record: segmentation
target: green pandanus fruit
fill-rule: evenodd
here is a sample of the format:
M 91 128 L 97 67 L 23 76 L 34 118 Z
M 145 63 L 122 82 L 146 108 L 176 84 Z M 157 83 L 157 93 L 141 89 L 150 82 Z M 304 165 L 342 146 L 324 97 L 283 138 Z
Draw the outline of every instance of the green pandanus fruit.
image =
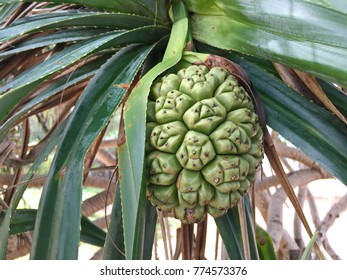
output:
M 208 67 L 204 65 L 192 65 L 185 69 L 181 69 L 177 74 L 169 74 L 158 79 L 152 86 L 149 98 L 147 113 L 147 139 L 146 148 L 147 196 L 153 205 L 162 210 L 170 212 L 184 223 L 201 222 L 207 212 L 214 217 L 218 217 L 226 213 L 228 209 L 236 205 L 247 192 L 254 181 L 256 169 L 261 163 L 263 157 L 262 134 L 251 98 L 239 81 L 237 76 L 232 75 L 224 67 Z

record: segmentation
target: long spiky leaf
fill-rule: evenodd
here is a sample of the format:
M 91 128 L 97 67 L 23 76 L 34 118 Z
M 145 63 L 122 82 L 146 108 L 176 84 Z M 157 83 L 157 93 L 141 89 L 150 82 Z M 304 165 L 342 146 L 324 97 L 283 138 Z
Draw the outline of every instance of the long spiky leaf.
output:
M 126 44 L 138 42 L 150 42 L 156 39 L 159 39 L 166 34 L 167 30 L 166 28 L 156 27 L 142 27 L 142 28 L 121 32 L 116 31 L 109 34 L 99 36 L 83 42 L 77 43 L 67 48 L 46 60 L 42 63 L 26 71 L 11 82 L 7 84 L 0 89 L 0 101 L 3 105 L 0 109 L 0 121 L 4 118 L 9 111 L 26 95 L 44 80 L 53 74 L 65 68 L 90 54 L 94 53 L 103 49 Z M 146 31 L 151 33 L 152 37 L 144 36 L 143 35 Z
M 167 1 L 149 0 L 129 0 L 125 1 L 119 0 L 111 0 L 113 1 L 105 0 L 52 0 L 49 2 L 56 3 L 68 3 L 87 6 L 100 9 L 118 12 L 129 13 L 150 17 L 162 23 L 168 22 L 168 18 L 167 11 L 168 5 Z M 0 3 L 5 3 L 9 4 L 11 3 L 15 4 L 24 0 L 0 0 Z M 47 2 L 44 0 L 27 0 L 33 2 Z
M 186 1 L 189 11 L 194 12 L 191 25 L 194 39 L 219 48 L 227 50 L 233 49 L 243 53 L 264 58 L 284 64 L 296 69 L 307 72 L 319 77 L 342 84 L 347 85 L 347 72 L 345 66 L 347 62 L 347 30 L 345 24 L 347 20 L 347 14 L 338 9 L 321 5 L 314 1 L 302 1 L 284 0 L 280 2 L 276 0 L 260 0 L 256 1 L 250 0 L 225 0 L 203 1 L 190 0 Z
M 84 157 L 90 146 L 111 117 L 115 109 L 122 100 L 125 89 L 116 85 L 124 83 L 130 83 L 142 64 L 152 46 L 129 46 L 118 53 L 107 62 L 93 79 L 86 89 L 78 102 L 67 126 L 51 167 L 40 203 L 35 229 L 31 258 L 36 259 L 76 259 L 78 255 L 79 233 L 79 221 L 81 213 L 81 199 L 83 167 L 83 163 L 80 159 Z M 65 169 L 65 175 L 60 179 L 60 173 Z
M 185 46 L 188 23 L 185 7 L 181 1 L 174 1 L 173 10 L 175 21 L 171 33 L 168 48 L 170 51 L 164 60 L 151 69 L 141 80 L 134 89 L 127 102 L 124 114 L 124 118 L 126 138 L 126 142 L 119 146 L 119 155 L 120 173 L 121 179 L 120 184 L 122 192 L 124 229 L 125 237 L 125 247 L 127 259 L 142 259 L 144 252 L 145 234 L 144 230 L 146 222 L 146 196 L 144 174 L 143 170 L 145 146 L 145 131 L 147 99 L 152 82 L 162 73 L 176 64 L 181 58 L 183 50 Z M 137 205 L 136 211 L 132 208 Z
M 0 226 L 0 259 L 6 259 L 8 241 L 10 226 L 13 216 L 22 197 L 28 185 L 23 185 L 18 187 L 10 203 L 5 216 Z M 44 145 L 41 150 L 41 152 L 38 156 L 22 181 L 26 181 L 32 177 L 36 171 L 41 165 L 52 151 L 59 141 L 63 130 L 67 121 L 65 119 L 51 135 L 49 141 L 46 141 Z
M 81 12 L 70 11 L 66 12 L 59 12 L 49 13 L 27 17 L 18 20 L 8 27 L 0 30 L 0 42 L 4 42 L 19 36 L 25 34 L 47 30 L 66 28 L 73 27 L 71 28 L 82 27 L 94 27 L 96 26 L 100 28 L 107 27 L 114 29 L 132 29 L 155 24 L 154 23 L 153 19 L 148 18 L 135 15 L 116 13 L 94 12 Z

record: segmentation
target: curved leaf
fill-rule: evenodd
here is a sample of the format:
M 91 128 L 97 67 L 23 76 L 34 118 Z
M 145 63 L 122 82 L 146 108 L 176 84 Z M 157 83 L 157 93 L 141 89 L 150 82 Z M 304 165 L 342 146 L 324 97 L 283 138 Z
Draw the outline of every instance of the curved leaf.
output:
M 81 203 L 83 168 L 83 159 L 90 146 L 112 116 L 116 108 L 122 100 L 126 90 L 119 84 L 130 84 L 153 46 L 128 46 L 111 58 L 99 71 L 93 78 L 78 101 L 66 127 L 60 144 L 51 166 L 41 199 L 35 228 L 31 259 L 76 259 L 78 255 L 80 217 L 81 213 Z M 65 174 L 61 176 L 63 169 Z
M 80 27 L 110 27 L 122 29 L 131 29 L 155 24 L 154 23 L 153 19 L 148 18 L 135 15 L 97 12 L 80 12 L 71 11 L 67 12 L 58 12 L 48 13 L 26 17 L 16 20 L 13 24 L 6 28 L 0 30 L 0 42 L 4 42 L 27 33 L 38 32 L 51 29 L 73 27 L 73 28 Z
M 327 45 L 331 45 L 345 47 L 347 42 L 344 36 L 347 34 L 345 21 L 347 14 L 343 13 L 339 10 L 335 10 L 330 7 L 320 5 L 314 1 L 300 0 L 285 0 L 280 2 L 273 0 L 262 0 L 258 1 L 248 0 L 217 0 L 208 2 L 214 2 L 218 9 L 217 11 L 210 10 L 208 5 L 201 5 L 200 1 L 187 1 L 188 5 L 194 3 L 196 6 L 190 6 L 190 10 L 197 14 L 203 13 L 208 16 L 217 16 L 224 15 L 229 18 L 245 24 L 248 24 L 265 31 L 280 33 L 292 38 L 302 39 L 304 38 L 310 42 L 322 43 Z
M 33 231 L 37 214 L 37 209 L 17 209 L 12 219 L 10 227 L 10 235 L 20 234 L 29 231 Z M 106 234 L 105 232 L 94 224 L 87 218 L 83 216 L 81 220 L 81 228 L 80 232 L 81 240 L 86 243 L 97 246 L 102 247 L 104 243 Z M 5 212 L 0 213 L 0 224 L 1 224 L 7 211 L 3 211 Z
M 245 259 L 245 255 L 243 247 L 242 233 L 240 220 L 239 209 L 235 207 L 228 210 L 227 214 L 218 218 L 215 218 L 215 221 L 223 241 L 229 257 L 232 260 L 241 260 Z M 255 233 L 253 229 L 253 223 L 251 215 L 250 203 L 249 196 L 244 196 L 245 222 L 244 224 L 247 228 L 250 253 L 250 257 L 252 260 L 256 260 L 259 258 L 255 239 Z
M 71 86 L 88 78 L 89 77 L 94 75 L 98 70 L 106 61 L 109 57 L 105 56 L 95 60 L 79 68 L 70 75 L 61 79 L 48 88 L 24 105 L 15 113 L 10 116 L 0 127 L 0 140 L 1 142 L 13 125 L 14 125 L 26 114 L 35 108 L 39 104 L 48 100 L 48 99 L 56 94 L 65 90 Z
M 236 0 L 228 1 L 224 0 L 204 1 L 202 5 L 200 1 L 185 0 L 191 11 L 198 14 L 193 15 L 192 26 L 193 37 L 197 40 L 224 49 L 232 49 L 240 52 L 265 58 L 270 60 L 279 62 L 304 71 L 325 79 L 347 85 L 347 70 L 345 66 L 347 62 L 347 14 L 323 6 L 311 1 L 286 0 L 279 2 L 275 0 L 261 0 L 257 1 L 247 0 Z
M 167 19 L 167 5 L 166 1 L 148 0 L 129 0 L 125 1 L 119 0 L 66 0 L 52 0 L 49 2 L 56 3 L 69 3 L 76 4 L 93 7 L 100 9 L 102 9 L 119 12 L 129 13 L 151 17 L 159 20 L 166 21 Z M 25 0 L 0 0 L 0 3 L 14 3 L 23 1 Z M 30 2 L 47 2 L 44 0 L 33 0 Z
M 244 204 L 246 216 L 247 227 L 249 242 L 250 246 L 251 258 L 253 260 L 258 260 L 259 258 L 259 252 L 257 244 L 256 235 L 256 225 L 254 224 L 252 207 L 249 195 L 244 196 Z
M 151 204 L 149 200 L 147 200 L 146 211 L 146 216 L 145 218 L 146 222 L 144 230 L 144 240 L 146 241 L 143 247 L 143 260 L 151 260 L 152 256 L 153 247 L 156 228 L 157 222 L 157 212 L 155 207 Z
M 103 247 L 105 242 L 106 235 L 105 231 L 100 228 L 97 226 L 85 216 L 82 216 L 81 221 L 80 237 L 81 241 L 89 244 L 101 247 Z
M 10 224 L 13 218 L 13 216 L 20 201 L 28 185 L 25 184 L 18 187 L 15 192 L 11 200 L 10 204 L 8 208 L 5 216 L 0 226 L 0 259 L 6 259 L 8 240 L 10 228 Z M 59 141 L 67 120 L 64 120 L 54 131 L 46 141 L 42 148 L 42 149 L 38 156 L 23 179 L 23 181 L 29 180 L 45 160 L 52 151 Z
M 36 217 L 37 211 L 36 209 L 17 209 L 13 215 L 10 227 L 10 235 L 13 235 L 22 233 L 33 230 Z M 0 221 L 1 223 L 4 216 L 5 216 L 7 211 L 6 212 L 2 212 L 0 215 Z
M 303 260 L 309 260 L 311 257 L 311 252 L 314 245 L 319 235 L 319 233 L 320 232 L 316 231 L 313 236 L 310 240 L 302 255 L 300 259 Z
M 106 236 L 105 247 L 104 245 L 102 260 L 125 260 L 124 236 L 123 226 L 122 211 L 121 198 L 119 184 L 117 184 L 117 188 L 115 194 L 108 231 Z
M 331 83 L 329 83 L 321 79 L 317 78 L 317 81 L 323 90 L 334 105 L 339 109 L 341 113 L 347 116 L 347 94 L 344 93 Z M 280 78 L 280 77 L 272 62 L 261 58 L 243 54 L 242 57 L 246 60 L 253 63 L 261 68 L 267 72 L 278 78 Z M 237 54 L 236 52 L 230 51 L 230 53 L 235 53 L 236 56 L 241 54 Z
M 20 53 L 26 51 L 55 44 L 70 42 L 76 41 L 85 40 L 109 31 L 107 29 L 95 28 L 77 28 L 75 29 L 58 31 L 50 34 L 29 40 L 25 41 L 14 48 L 0 53 L 0 59 L 8 58 L 8 56 Z
M 329 112 L 288 89 L 286 85 L 266 75 L 254 67 L 252 72 L 248 68 L 252 81 L 260 94 L 265 107 L 268 124 L 275 130 L 318 163 L 345 184 L 347 184 L 347 176 L 346 172 L 347 168 L 347 132 L 346 125 L 335 116 Z M 269 84 L 273 86 L 269 89 Z
M 19 7 L 20 3 L 7 3 L 9 4 L 4 4 L 0 6 L 0 24 L 4 22 L 15 10 Z M 1 4 L 1 0 L 0 2 Z
M 118 186 L 115 195 L 115 201 L 113 205 L 111 216 L 111 220 L 107 235 L 106 241 L 103 252 L 103 260 L 121 260 L 125 259 L 125 242 L 123 228 L 122 211 L 120 195 L 120 189 Z M 142 260 L 150 260 L 152 256 L 152 252 L 155 232 L 157 221 L 157 215 L 156 210 L 151 204 L 148 200 L 144 200 L 147 201 L 147 205 L 144 218 L 146 222 L 143 230 L 144 234 L 144 240 L 147 241 L 143 245 L 143 249 Z
M 243 247 L 242 242 L 240 225 L 238 211 L 237 207 L 229 209 L 227 213 L 219 218 L 215 218 L 215 221 L 229 257 L 232 260 L 243 260 L 244 258 Z
M 185 8 L 181 1 L 174 1 L 173 6 L 174 22 L 165 56 L 166 59 L 161 62 L 151 69 L 140 81 L 135 87 L 128 100 L 126 106 L 124 113 L 124 118 L 126 138 L 126 142 L 118 147 L 120 180 L 120 184 L 122 195 L 123 218 L 124 224 L 125 246 L 126 255 L 127 259 L 143 259 L 145 239 L 146 211 L 146 191 L 143 168 L 144 164 L 146 118 L 147 99 L 152 82 L 162 73 L 176 64 L 181 59 L 183 50 L 185 46 L 186 38 L 188 27 L 188 21 Z
M 86 56 L 100 50 L 116 46 L 138 42 L 150 42 L 157 41 L 166 34 L 167 29 L 162 27 L 155 27 L 151 26 L 122 32 L 113 32 L 75 44 L 54 55 L 40 64 L 25 71 L 15 79 L 1 88 L 0 89 L 0 101 L 3 106 L 0 107 L 0 122 L 11 109 L 26 95 L 43 81 L 50 76 L 58 71 L 63 69 Z M 143 36 L 148 34 L 149 32 L 152 36 Z

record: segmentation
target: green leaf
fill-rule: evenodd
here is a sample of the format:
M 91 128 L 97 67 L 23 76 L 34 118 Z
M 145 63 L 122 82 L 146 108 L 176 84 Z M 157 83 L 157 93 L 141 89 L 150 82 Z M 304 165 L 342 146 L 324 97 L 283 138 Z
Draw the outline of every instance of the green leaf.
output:
M 24 185 L 18 187 L 15 192 L 11 200 L 10 204 L 8 208 L 5 216 L 0 226 L 0 259 L 5 259 L 7 254 L 7 249 L 10 226 L 14 213 L 27 187 L 25 183 Z M 67 121 L 68 120 L 64 120 L 54 131 L 51 135 L 45 142 L 43 146 L 41 151 L 30 168 L 26 175 L 22 180 L 25 181 L 31 178 L 36 171 L 46 159 L 51 152 L 57 144 Z
M 152 249 L 153 245 L 156 226 L 157 217 L 156 210 L 151 204 L 146 197 L 145 188 L 142 188 L 139 198 L 139 202 L 138 211 L 136 219 L 135 233 L 134 235 L 136 238 L 133 244 L 133 259 L 150 260 L 152 255 Z
M 147 100 L 150 88 L 153 81 L 162 73 L 176 64 L 181 58 L 185 43 L 188 27 L 188 19 L 184 16 L 186 12 L 184 7 L 181 1 L 174 1 L 173 8 L 174 18 L 178 20 L 174 22 L 167 49 L 171 51 L 165 54 L 166 59 L 161 62 L 151 69 L 140 81 L 131 94 L 126 104 L 124 115 L 126 142 L 118 147 L 120 182 L 122 197 L 123 217 L 124 225 L 125 247 L 126 255 L 127 259 L 143 259 L 145 239 L 144 241 L 144 230 L 146 222 L 146 189 L 143 170 L 144 162 L 146 116 Z
M 333 114 L 306 99 L 288 87 L 280 80 L 256 65 L 242 58 L 234 53 L 230 53 L 216 50 L 209 47 L 202 47 L 200 51 L 211 52 L 221 55 L 241 65 L 247 72 L 255 88 L 260 95 L 265 111 L 268 125 L 297 147 L 345 184 L 347 185 L 347 144 L 347 134 L 346 125 Z
M 274 250 L 271 237 L 268 233 L 268 232 L 263 229 L 258 225 L 256 227 L 256 237 L 259 255 L 259 256 L 261 260 L 275 260 L 277 259 L 276 254 Z
M 149 200 L 147 200 L 146 215 L 145 220 L 146 222 L 144 228 L 144 240 L 146 241 L 144 245 L 143 246 L 143 260 L 151 260 L 152 256 L 153 247 L 156 228 L 157 222 L 157 212 L 155 207 L 153 207 Z
M 192 32 L 195 39 L 222 49 L 231 49 L 248 54 L 279 62 L 293 68 L 302 70 L 324 79 L 347 85 L 347 70 L 345 66 L 347 62 L 347 14 L 318 4 L 311 1 L 286 0 L 279 2 L 275 0 L 235 0 L 227 1 L 223 0 L 207 1 L 186 0 L 189 10 L 194 13 L 192 20 Z
M 105 242 L 106 236 L 106 232 L 97 226 L 85 216 L 82 216 L 81 220 L 81 224 L 80 237 L 81 241 L 86 243 L 100 247 L 103 247 Z
M 319 3 L 327 7 L 328 7 L 332 8 L 336 10 L 340 10 L 342 12 L 347 13 L 347 9 L 346 2 L 343 0 L 320 0 Z
M 1 6 L 0 7 L 0 23 L 2 23 L 18 8 L 20 4 L 18 3 L 8 3 L 10 4 L 5 4 Z M 0 2 L 1 4 L 1 0 Z
M 347 134 L 346 125 L 334 115 L 322 108 L 299 95 L 277 79 L 252 66 L 252 70 L 246 67 L 251 77 L 252 82 L 260 94 L 265 107 L 268 125 L 317 162 L 324 168 L 344 183 L 347 184 L 347 176 L 346 172 L 347 166 Z
M 88 78 L 94 75 L 105 61 L 110 57 L 106 56 L 95 60 L 79 68 L 71 74 L 66 77 L 64 77 L 45 90 L 41 93 L 25 104 L 16 112 L 9 117 L 0 127 L 0 142 L 4 139 L 9 130 L 27 113 L 34 109 L 39 104 L 47 101 L 51 97 L 65 90 L 71 86 Z
M 160 20 L 167 20 L 167 14 L 164 12 L 167 12 L 167 3 L 161 3 L 165 1 L 145 0 L 129 0 L 125 1 L 119 0 L 66 0 L 52 0 L 49 2 L 56 3 L 69 3 L 93 7 L 100 9 L 102 9 L 119 12 L 129 13 L 146 16 L 159 19 Z M 0 0 L 0 3 L 14 3 L 19 2 L 24 0 Z M 29 2 L 45 2 L 47 1 L 41 0 L 33 0 Z
M 0 97 L 0 101 L 3 105 L 0 109 L 0 120 L 26 95 L 49 76 L 60 70 L 65 68 L 96 50 L 111 40 L 118 37 L 120 34 L 116 33 L 116 34 L 105 36 L 101 36 L 96 39 L 91 39 L 81 43 L 78 43 L 62 51 L 48 59 L 42 63 L 27 70 L 11 82 L 7 84 L 0 89 L 0 93 L 4 93 Z
M 35 209 L 19 209 L 15 211 L 10 227 L 10 235 L 13 235 L 22 233 L 33 230 L 36 217 L 37 210 Z M 7 214 L 4 211 L 1 215 L 0 221 L 2 221 L 3 217 Z
M 33 231 L 37 214 L 37 209 L 20 209 L 16 210 L 11 222 L 10 229 L 10 235 L 20 234 L 29 231 Z M 81 232 L 80 230 L 81 241 L 93 245 L 101 247 L 103 246 L 105 239 L 106 233 L 101 229 L 94 224 L 87 218 L 83 216 L 81 220 Z M 5 215 L 8 213 L 5 211 L 0 214 L 0 223 L 2 223 Z
M 242 234 L 241 227 L 239 211 L 237 207 L 235 207 L 228 210 L 228 211 L 225 215 L 215 219 L 216 224 L 223 241 L 229 257 L 232 260 L 244 260 L 245 256 L 243 248 Z M 247 227 L 249 248 L 250 250 L 250 256 L 252 260 L 258 260 L 258 253 L 255 238 L 255 233 L 253 229 L 254 228 L 252 218 L 252 214 L 249 197 L 245 195 L 244 199 L 245 219 L 245 226 Z
M 244 258 L 243 248 L 242 241 L 240 226 L 238 211 L 237 207 L 229 209 L 227 213 L 219 218 L 215 218 L 215 221 L 229 257 L 232 260 L 243 260 Z
M 117 188 L 115 194 L 114 200 L 109 227 L 106 237 L 105 245 L 103 251 L 103 255 L 102 260 L 124 260 L 125 256 L 124 237 L 123 224 L 122 213 L 121 198 L 119 184 L 117 184 Z
M 314 245 L 314 243 L 315 243 L 319 233 L 320 232 L 316 231 L 310 240 L 306 248 L 305 249 L 301 258 L 301 260 L 309 260 L 311 256 L 311 252 Z
M 274 0 L 262 0 L 255 2 L 251 0 L 219 0 L 209 1 L 205 5 L 201 5 L 201 1 L 188 1 L 188 3 L 194 3 L 195 5 L 188 8 L 198 14 L 203 14 L 207 16 L 216 16 L 225 15 L 227 18 L 235 20 L 241 23 L 248 24 L 256 28 L 277 33 L 284 34 L 291 38 L 304 38 L 311 42 L 318 42 L 330 45 L 345 47 L 347 42 L 343 36 L 346 32 L 344 19 L 345 20 L 347 15 L 338 10 L 322 6 L 312 1 L 302 0 L 298 1 L 290 0 L 285 0 L 280 3 Z M 214 2 L 216 10 L 209 10 L 210 2 Z
M 155 24 L 153 20 L 148 18 L 135 15 L 116 13 L 94 12 L 81 12 L 69 11 L 67 12 L 60 12 L 46 13 L 23 18 L 16 20 L 13 24 L 6 28 L 0 30 L 0 42 L 4 42 L 27 33 L 38 32 L 45 30 L 70 27 L 74 28 L 79 27 L 111 27 L 121 29 L 132 29 Z
M 125 252 L 124 242 L 123 225 L 121 204 L 120 193 L 120 188 L 118 187 L 116 191 L 115 197 L 115 201 L 113 207 L 111 215 L 111 220 L 103 253 L 103 259 L 115 259 L 113 260 L 125 259 L 124 250 Z M 146 217 L 144 218 L 146 222 L 144 226 L 144 237 L 145 243 L 143 246 L 143 258 L 141 259 L 147 260 L 151 259 L 157 218 L 156 210 L 148 200 L 145 215 Z
M 85 40 L 90 38 L 101 34 L 107 32 L 107 29 L 95 28 L 77 28 L 75 29 L 58 31 L 50 34 L 29 40 L 24 41 L 23 43 L 19 44 L 14 48 L 0 53 L 0 59 L 6 58 L 11 55 L 17 54 L 26 51 L 55 44 L 70 42 L 76 41 Z
M 24 97 L 32 90 L 47 78 L 57 72 L 67 67 L 88 55 L 106 48 L 137 42 L 152 42 L 158 40 L 167 33 L 167 29 L 162 27 L 155 27 L 151 26 L 122 32 L 113 32 L 109 34 L 102 35 L 73 45 L 56 54 L 38 65 L 29 69 L 12 81 L 4 86 L 0 90 L 0 101 L 3 106 L 0 107 L 0 121 L 4 118 L 9 111 Z M 151 34 L 151 36 L 144 36 L 144 34 Z
M 51 166 L 41 199 L 35 229 L 31 258 L 36 259 L 76 259 L 78 255 L 79 235 L 79 223 L 81 212 L 81 203 L 83 168 L 84 157 L 92 143 L 105 126 L 122 100 L 126 90 L 120 84 L 130 84 L 153 46 L 128 46 L 111 58 L 98 72 L 93 78 L 78 101 L 66 127 L 60 144 Z M 66 170 L 64 176 L 60 175 L 62 170 Z
M 126 259 L 143 259 L 148 258 L 149 253 L 148 246 L 152 246 L 153 243 L 149 243 L 152 239 L 146 239 L 146 236 L 150 235 L 148 232 L 155 221 L 151 220 L 150 212 L 147 214 L 152 209 L 148 209 L 148 201 L 146 197 L 146 191 L 145 187 L 140 188 L 140 190 L 135 189 L 136 186 L 134 180 L 132 167 L 132 164 L 130 160 L 128 144 L 124 144 L 118 148 L 118 152 L 119 166 L 121 178 L 120 180 L 122 203 L 123 218 L 124 226 L 125 247 Z
M 245 211 L 246 215 L 247 228 L 249 241 L 250 247 L 251 259 L 253 260 L 257 260 L 259 259 L 259 255 L 256 237 L 256 225 L 254 225 L 253 218 L 253 212 L 251 208 L 251 203 L 248 193 L 244 198 Z

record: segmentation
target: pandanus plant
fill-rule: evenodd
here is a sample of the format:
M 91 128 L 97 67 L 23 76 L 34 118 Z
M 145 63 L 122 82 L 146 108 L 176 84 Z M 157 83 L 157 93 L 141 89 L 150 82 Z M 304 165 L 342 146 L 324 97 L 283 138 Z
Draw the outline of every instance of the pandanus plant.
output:
M 268 131 L 269 127 L 291 142 L 343 183 L 347 183 L 347 132 L 346 127 L 347 97 L 340 90 L 347 82 L 347 11 L 342 1 L 274 0 L 249 1 L 245 0 L 184 0 L 160 1 L 154 0 L 106 1 L 90 0 L 38 1 L 0 0 L 0 17 L 3 27 L 0 31 L 1 84 L 0 93 L 0 163 L 6 165 L 13 127 L 22 128 L 22 149 L 14 167 L 14 180 L 4 188 L 0 233 L 0 257 L 6 258 L 9 235 L 34 229 L 30 258 L 35 259 L 77 259 L 80 240 L 102 247 L 104 259 L 151 259 L 157 213 L 178 218 L 182 223 L 182 255 L 184 259 L 203 258 L 208 214 L 214 218 L 228 254 L 231 259 L 257 259 L 265 254 L 255 239 L 252 187 L 265 153 L 300 217 L 309 235 L 312 233 L 279 159 Z M 119 127 L 117 131 L 117 156 L 112 167 L 114 172 L 109 185 L 116 184 L 110 223 L 106 234 L 84 215 L 82 195 L 84 185 L 88 185 L 88 173 L 93 171 L 92 165 L 113 115 L 119 116 Z M 54 157 L 50 165 L 37 211 L 28 211 L 17 209 L 29 181 L 52 152 Z M 58 107 L 54 114 L 57 120 L 35 147 L 28 152 L 28 144 L 31 135 L 29 117 Z M 194 223 L 198 223 L 198 232 L 194 239 Z M 317 245 L 317 254 L 322 257 Z

